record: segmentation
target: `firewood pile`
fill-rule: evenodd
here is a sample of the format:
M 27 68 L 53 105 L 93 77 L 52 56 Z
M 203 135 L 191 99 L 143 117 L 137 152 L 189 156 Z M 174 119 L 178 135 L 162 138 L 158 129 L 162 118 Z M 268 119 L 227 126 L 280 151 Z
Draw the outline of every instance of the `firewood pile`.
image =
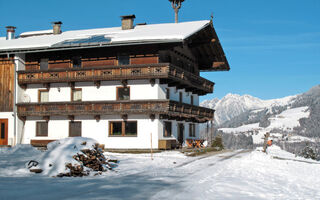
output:
M 57 172 L 51 176 L 56 177 L 81 177 L 91 175 L 100 175 L 104 172 L 111 170 L 116 166 L 117 160 L 112 160 L 105 157 L 103 153 L 104 146 L 97 143 L 88 143 L 85 141 L 77 144 L 75 143 L 68 146 L 62 146 L 63 148 L 59 150 L 59 146 L 52 149 L 51 148 L 51 152 L 48 152 L 45 157 L 39 159 L 47 159 L 51 160 L 48 166 L 39 163 L 42 161 L 30 160 L 26 165 L 30 172 L 35 173 L 48 173 L 48 171 L 52 169 L 54 171 L 59 167 L 60 171 L 55 171 Z M 52 159 L 51 155 L 56 155 L 56 152 L 61 152 L 61 151 L 67 153 L 61 158 L 56 158 Z M 61 171 L 62 170 L 65 166 L 65 170 Z M 52 154 L 53 150 L 55 153 Z M 59 142 L 58 145 L 61 145 Z M 67 143 L 63 143 L 63 145 Z
M 70 170 L 69 172 L 65 173 L 60 173 L 56 176 L 58 177 L 78 177 L 87 176 L 91 173 L 89 172 L 92 171 L 97 172 L 93 175 L 99 175 L 103 172 L 107 171 L 108 170 L 112 170 L 112 166 L 109 162 L 105 157 L 101 148 L 99 148 L 99 144 L 95 144 L 94 148 L 92 149 L 84 149 L 80 150 L 81 152 L 72 157 L 80 163 L 72 165 L 73 164 L 69 163 L 66 164 L 66 168 Z M 112 160 L 114 161 L 112 162 L 118 162 L 116 161 Z M 82 144 L 85 145 L 85 143 Z

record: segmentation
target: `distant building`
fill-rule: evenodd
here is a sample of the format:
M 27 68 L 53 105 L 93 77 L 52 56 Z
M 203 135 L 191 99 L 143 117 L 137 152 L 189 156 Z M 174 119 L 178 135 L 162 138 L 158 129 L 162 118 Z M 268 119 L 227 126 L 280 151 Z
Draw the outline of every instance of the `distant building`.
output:
M 61 22 L 55 22 L 52 30 L 28 32 L 15 37 L 15 27 L 7 27 L 7 38 L 0 38 L 0 145 L 14 145 L 18 143 L 31 143 L 35 145 L 42 145 L 60 138 L 80 136 L 94 138 L 110 149 L 146 149 L 151 147 L 151 140 L 153 148 L 169 148 L 177 143 L 181 144 L 187 139 L 197 139 L 199 135 L 198 123 L 203 123 L 213 119 L 215 110 L 199 107 L 199 96 L 213 92 L 214 83 L 199 76 L 201 71 L 214 71 L 229 70 L 228 63 L 211 21 L 198 21 L 179 23 L 157 24 L 138 24 L 134 26 L 134 15 L 122 16 L 122 27 L 93 29 L 61 32 Z

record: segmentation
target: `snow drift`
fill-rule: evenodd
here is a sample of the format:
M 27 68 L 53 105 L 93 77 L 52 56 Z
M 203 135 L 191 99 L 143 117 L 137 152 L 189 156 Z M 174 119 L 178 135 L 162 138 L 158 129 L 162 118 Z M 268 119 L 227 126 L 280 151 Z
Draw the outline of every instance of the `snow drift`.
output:
M 31 167 L 31 169 L 43 169 L 43 175 L 52 176 L 58 176 L 58 175 L 70 173 L 71 169 L 65 166 L 70 165 L 74 166 L 78 166 L 83 169 L 86 173 L 90 174 L 91 171 L 97 171 L 90 168 L 86 167 L 85 163 L 75 159 L 80 156 L 85 157 L 89 156 L 84 152 L 92 151 L 96 151 L 96 144 L 99 143 L 95 140 L 90 138 L 76 137 L 71 138 L 67 138 L 55 141 L 48 144 L 48 150 L 42 153 L 37 158 L 33 159 L 40 164 L 39 165 Z M 112 168 L 106 161 L 103 166 L 103 169 L 98 171 L 105 171 Z M 103 155 L 101 159 L 105 159 L 107 161 Z M 94 159 L 99 159 L 98 157 Z

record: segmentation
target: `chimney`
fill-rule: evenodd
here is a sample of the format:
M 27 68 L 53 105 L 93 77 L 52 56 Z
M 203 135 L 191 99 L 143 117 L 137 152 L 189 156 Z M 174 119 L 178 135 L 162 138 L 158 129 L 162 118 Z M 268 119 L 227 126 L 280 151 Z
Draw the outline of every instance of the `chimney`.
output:
M 61 26 L 62 22 L 60 21 L 56 21 L 58 22 L 52 22 L 53 26 L 53 33 L 54 35 L 61 34 L 62 33 L 61 28 Z
M 7 30 L 6 40 L 10 40 L 15 39 L 15 31 L 16 27 L 12 26 L 6 26 Z
M 135 20 L 135 15 L 124 15 L 126 16 L 121 16 L 122 20 L 122 30 L 134 29 L 132 28 L 134 28 L 133 24 L 134 18 Z

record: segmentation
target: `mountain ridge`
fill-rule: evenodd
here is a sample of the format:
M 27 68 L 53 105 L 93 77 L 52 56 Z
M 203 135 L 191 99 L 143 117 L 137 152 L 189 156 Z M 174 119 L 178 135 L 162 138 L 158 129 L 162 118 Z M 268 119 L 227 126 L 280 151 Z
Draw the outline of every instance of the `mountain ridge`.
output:
M 307 145 L 310 145 L 319 150 L 318 154 L 320 154 L 320 85 L 316 85 L 304 93 L 277 99 L 264 100 L 248 95 L 227 94 L 224 98 L 204 101 L 200 105 L 215 109 L 215 121 L 213 129 L 215 134 L 222 134 L 226 143 L 225 146 L 229 148 L 251 148 L 262 143 L 265 132 L 271 133 L 271 138 L 280 145 L 284 145 L 284 149 L 288 148 L 292 152 L 299 151 Z M 201 132 L 206 132 L 203 128 Z

